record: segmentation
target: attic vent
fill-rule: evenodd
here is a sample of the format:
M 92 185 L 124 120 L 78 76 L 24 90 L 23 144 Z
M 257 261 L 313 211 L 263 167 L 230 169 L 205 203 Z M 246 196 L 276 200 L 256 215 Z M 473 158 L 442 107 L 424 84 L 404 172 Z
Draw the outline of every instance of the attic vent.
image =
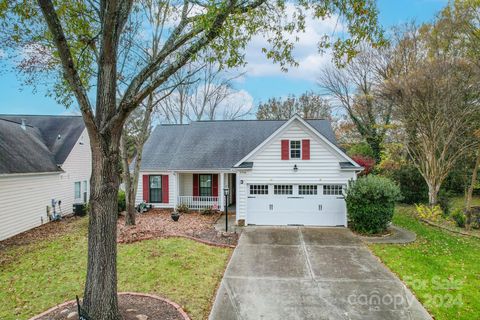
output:
M 21 119 L 21 128 L 24 130 L 26 130 L 26 119 Z

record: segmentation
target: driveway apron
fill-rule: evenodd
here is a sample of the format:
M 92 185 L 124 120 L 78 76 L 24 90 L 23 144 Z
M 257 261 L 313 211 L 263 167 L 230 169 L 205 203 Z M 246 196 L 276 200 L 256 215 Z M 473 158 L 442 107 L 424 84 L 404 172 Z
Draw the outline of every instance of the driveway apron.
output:
M 347 229 L 341 228 L 267 227 L 247 227 L 244 231 L 229 263 L 215 300 L 209 320 L 230 320 L 329 319 L 432 319 L 406 286 L 393 274 L 364 246 L 362 242 Z

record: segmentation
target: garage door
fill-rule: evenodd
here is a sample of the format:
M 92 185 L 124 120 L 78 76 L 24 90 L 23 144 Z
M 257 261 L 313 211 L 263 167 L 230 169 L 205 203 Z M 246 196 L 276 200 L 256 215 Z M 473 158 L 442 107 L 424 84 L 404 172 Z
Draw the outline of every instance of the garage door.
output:
M 248 196 L 247 205 L 247 223 L 258 225 L 297 225 L 330 226 L 346 225 L 346 207 L 343 192 L 344 185 L 301 185 L 279 184 L 275 185 L 271 184 L 249 184 L 247 187 Z

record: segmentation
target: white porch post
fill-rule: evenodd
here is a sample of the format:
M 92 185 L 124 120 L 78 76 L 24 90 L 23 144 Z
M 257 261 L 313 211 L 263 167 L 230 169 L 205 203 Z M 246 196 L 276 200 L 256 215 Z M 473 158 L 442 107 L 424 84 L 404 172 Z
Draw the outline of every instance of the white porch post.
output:
M 219 207 L 224 209 L 225 210 L 224 202 L 224 198 L 223 191 L 225 184 L 225 174 L 223 173 L 221 173 L 219 174 L 220 178 L 220 183 L 218 192 L 219 202 Z
M 174 192 L 173 203 L 175 211 L 178 205 L 178 200 L 180 183 L 179 182 L 180 176 L 178 172 L 173 172 L 174 186 L 175 184 Z

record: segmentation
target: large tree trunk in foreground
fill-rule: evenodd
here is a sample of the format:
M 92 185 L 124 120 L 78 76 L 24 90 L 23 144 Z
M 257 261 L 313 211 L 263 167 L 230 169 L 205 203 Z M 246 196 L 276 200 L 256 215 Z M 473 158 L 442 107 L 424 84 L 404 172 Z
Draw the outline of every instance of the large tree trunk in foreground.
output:
M 92 145 L 92 173 L 90 182 L 91 186 L 88 239 L 88 261 L 86 282 L 84 294 L 84 305 L 90 316 L 96 320 L 115 320 L 120 319 L 117 298 L 117 272 L 116 268 L 117 246 L 117 238 L 118 198 L 119 178 L 118 166 L 119 162 L 118 149 L 119 138 L 114 135 L 107 137 L 103 136 L 91 137 Z

